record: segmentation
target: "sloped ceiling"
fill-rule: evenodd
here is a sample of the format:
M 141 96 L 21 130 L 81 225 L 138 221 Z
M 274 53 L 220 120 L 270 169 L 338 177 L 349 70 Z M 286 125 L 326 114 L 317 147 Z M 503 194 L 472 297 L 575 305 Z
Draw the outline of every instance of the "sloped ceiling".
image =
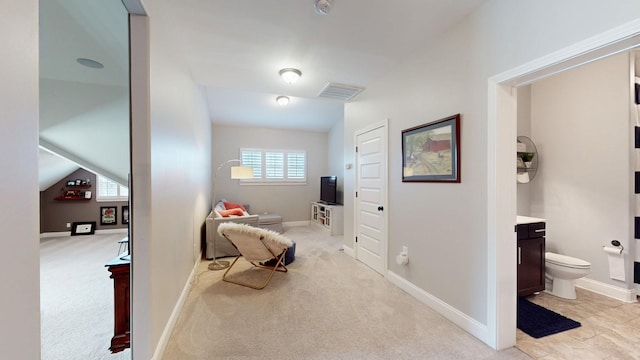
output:
M 80 167 L 74 163 L 40 148 L 39 155 L 39 190 L 44 191 L 66 176 L 77 170 Z
M 80 166 L 126 185 L 129 171 L 128 19 L 128 14 L 120 1 L 80 0 L 47 0 L 40 3 L 40 145 L 58 155 L 59 166 L 55 165 L 57 158 L 49 153 L 40 153 L 40 186 L 43 190 Z M 77 63 L 78 58 L 92 59 L 105 65 L 100 69 L 90 68 Z M 71 169 L 65 174 L 59 175 L 64 169 Z

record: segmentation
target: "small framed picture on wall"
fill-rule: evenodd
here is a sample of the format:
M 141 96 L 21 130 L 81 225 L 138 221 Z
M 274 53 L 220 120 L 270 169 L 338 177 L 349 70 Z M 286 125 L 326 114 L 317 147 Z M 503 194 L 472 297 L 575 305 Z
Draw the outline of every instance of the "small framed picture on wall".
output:
M 128 205 L 126 206 L 122 206 L 122 211 L 121 209 L 122 215 L 121 224 L 129 224 L 129 207 Z
M 72 236 L 79 235 L 92 235 L 95 233 L 95 229 L 96 223 L 95 221 L 91 222 L 73 222 L 71 233 Z
M 117 223 L 117 207 L 113 206 L 115 207 L 100 207 L 100 224 L 103 225 L 116 225 Z

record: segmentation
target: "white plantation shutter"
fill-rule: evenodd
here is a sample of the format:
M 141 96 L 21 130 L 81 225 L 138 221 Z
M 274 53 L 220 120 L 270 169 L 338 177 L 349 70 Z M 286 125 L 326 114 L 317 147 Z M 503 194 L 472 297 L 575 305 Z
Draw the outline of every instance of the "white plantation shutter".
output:
M 109 179 L 97 175 L 98 181 L 98 192 L 97 197 L 111 197 L 118 196 L 118 184 Z
M 282 152 L 278 152 L 267 151 L 265 154 L 265 171 L 267 179 L 284 179 L 284 155 Z
M 287 155 L 287 178 L 292 179 L 302 180 L 306 179 L 306 157 L 304 152 L 289 152 Z
M 251 166 L 254 170 L 254 179 L 240 180 L 241 183 L 268 184 L 288 184 L 293 183 L 306 184 L 306 152 L 297 150 L 248 149 L 240 149 L 240 157 L 243 166 Z
M 128 187 L 123 186 L 116 182 L 103 176 L 96 175 L 97 180 L 96 197 L 96 201 L 120 201 L 127 200 L 129 195 L 128 191 Z
M 258 150 L 241 150 L 241 162 L 243 166 L 248 166 L 253 168 L 253 175 L 254 179 L 262 179 L 262 152 Z

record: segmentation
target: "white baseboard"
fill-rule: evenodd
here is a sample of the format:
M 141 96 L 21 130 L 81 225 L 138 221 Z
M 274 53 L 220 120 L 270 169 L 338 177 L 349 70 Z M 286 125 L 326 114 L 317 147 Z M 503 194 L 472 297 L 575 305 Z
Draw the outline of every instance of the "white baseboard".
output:
M 197 258 L 197 260 L 187 281 L 179 298 L 161 335 L 151 360 L 161 360 L 169 340 L 188 295 L 195 282 L 195 277 L 202 258 L 202 253 Z
M 355 250 L 353 248 L 343 245 L 343 249 L 344 253 L 354 258 L 355 258 Z
M 57 237 L 70 236 L 72 232 L 68 231 L 64 231 L 66 232 L 54 232 L 42 233 L 40 234 L 40 238 Z
M 627 289 L 615 286 L 586 278 L 581 278 L 576 280 L 575 281 L 575 286 L 584 289 L 618 300 L 629 303 L 637 302 L 637 289 Z
M 51 232 L 41 233 L 39 238 L 58 237 L 67 236 L 71 236 L 71 231 L 64 231 L 62 232 Z M 118 229 L 105 229 L 95 230 L 95 234 L 102 234 L 123 233 L 128 233 L 128 229 L 126 228 L 120 228 Z
M 100 229 L 95 231 L 96 234 L 103 234 L 122 233 L 128 233 L 128 229 L 126 228 L 121 228 L 119 229 Z
M 310 221 L 306 220 L 308 221 L 299 221 L 287 222 L 283 222 L 283 227 L 305 227 L 309 226 Z
M 396 274 L 388 270 L 387 277 L 389 281 L 437 312 L 486 344 L 489 344 L 488 327 L 451 306 Z

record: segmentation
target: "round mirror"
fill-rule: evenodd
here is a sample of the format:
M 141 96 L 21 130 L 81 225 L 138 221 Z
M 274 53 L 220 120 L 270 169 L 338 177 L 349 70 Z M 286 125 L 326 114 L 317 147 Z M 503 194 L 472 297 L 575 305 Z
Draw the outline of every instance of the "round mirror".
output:
M 536 146 L 530 138 L 525 136 L 517 136 L 517 179 L 518 183 L 528 183 L 535 178 L 537 172 L 539 161 L 538 152 Z

